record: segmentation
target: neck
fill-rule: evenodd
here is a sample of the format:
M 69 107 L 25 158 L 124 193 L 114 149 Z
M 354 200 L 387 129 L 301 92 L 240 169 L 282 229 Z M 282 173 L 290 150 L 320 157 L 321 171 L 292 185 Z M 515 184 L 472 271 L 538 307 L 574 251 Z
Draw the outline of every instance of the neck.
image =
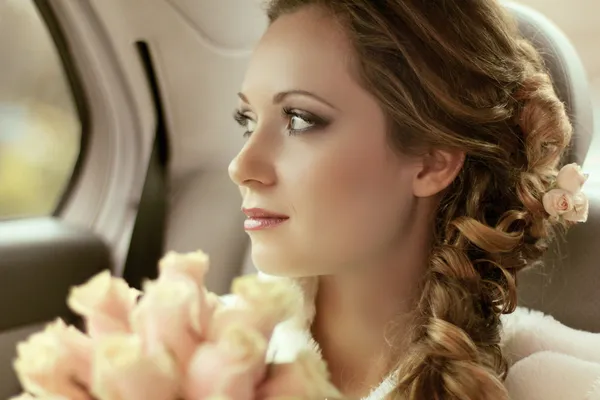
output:
M 332 380 L 344 394 L 353 397 L 363 397 L 386 376 L 401 359 L 406 350 L 408 333 L 411 327 L 410 317 L 413 306 L 418 297 L 418 290 L 426 260 L 423 256 L 407 256 L 406 246 L 391 254 L 385 259 L 361 269 L 342 274 L 320 277 L 317 297 L 315 302 L 316 313 L 312 328 L 315 340 L 319 343 L 332 375 Z

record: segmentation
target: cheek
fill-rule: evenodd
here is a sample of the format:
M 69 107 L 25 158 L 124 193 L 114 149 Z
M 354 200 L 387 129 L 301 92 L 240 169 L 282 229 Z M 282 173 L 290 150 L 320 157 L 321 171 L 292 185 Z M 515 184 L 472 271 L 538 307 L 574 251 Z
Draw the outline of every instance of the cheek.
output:
M 403 184 L 404 175 L 399 164 L 395 162 L 384 141 L 368 143 L 363 140 L 358 142 L 316 151 L 313 147 L 305 156 L 303 166 L 290 181 L 293 185 L 293 208 L 298 214 L 297 236 L 311 249 L 319 249 L 320 260 L 327 260 L 331 263 L 346 262 L 338 258 L 343 254 L 347 257 L 359 258 L 371 251 L 375 251 L 382 245 L 390 240 L 392 235 L 397 232 L 401 223 L 402 209 L 409 209 L 402 204 L 410 199 L 410 192 Z

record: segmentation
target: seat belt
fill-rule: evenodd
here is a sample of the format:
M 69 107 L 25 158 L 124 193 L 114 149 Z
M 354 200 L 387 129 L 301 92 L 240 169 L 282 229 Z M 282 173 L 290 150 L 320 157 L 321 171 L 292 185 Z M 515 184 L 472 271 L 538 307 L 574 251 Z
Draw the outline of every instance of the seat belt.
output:
M 152 94 L 156 117 L 156 127 L 155 138 L 131 239 L 123 273 L 123 277 L 130 286 L 140 289 L 144 280 L 157 278 L 158 273 L 158 262 L 164 251 L 164 239 L 166 227 L 167 207 L 167 174 L 168 152 L 168 137 L 162 100 L 156 74 L 153 65 L 151 52 L 146 42 L 137 42 L 136 45 L 146 72 L 146 77 Z

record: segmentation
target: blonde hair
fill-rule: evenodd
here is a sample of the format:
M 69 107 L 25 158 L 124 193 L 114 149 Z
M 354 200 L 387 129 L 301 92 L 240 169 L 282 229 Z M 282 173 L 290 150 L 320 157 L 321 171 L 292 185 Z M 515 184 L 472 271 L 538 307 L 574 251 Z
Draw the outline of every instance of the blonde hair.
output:
M 427 274 L 424 278 L 409 354 L 399 365 L 398 385 L 394 393 L 396 397 L 418 400 L 479 399 L 508 399 L 503 382 L 508 367 L 500 348 L 500 314 L 513 312 L 517 304 L 516 273 L 525 267 L 539 262 L 555 230 L 543 208 L 542 197 L 554 181 L 561 158 L 570 141 L 572 129 L 563 104 L 558 99 L 540 56 L 529 42 L 520 37 L 515 23 L 496 0 L 449 0 L 442 2 L 399 0 L 375 1 L 353 0 L 273 0 L 267 5 L 270 21 L 308 5 L 322 6 L 340 21 L 353 45 L 361 83 L 377 97 L 389 120 L 389 140 L 400 153 L 416 153 L 430 147 L 460 149 L 466 152 L 465 163 L 458 177 L 444 193 L 436 217 L 433 249 Z

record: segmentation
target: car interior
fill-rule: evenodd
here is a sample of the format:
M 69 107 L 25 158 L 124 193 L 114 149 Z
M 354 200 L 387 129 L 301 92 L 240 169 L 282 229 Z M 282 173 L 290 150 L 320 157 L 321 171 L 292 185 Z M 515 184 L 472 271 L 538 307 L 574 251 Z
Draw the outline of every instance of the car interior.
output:
M 7 76 L 0 77 L 0 398 L 7 398 L 21 392 L 12 368 L 16 344 L 56 317 L 78 323 L 65 304 L 69 288 L 108 268 L 138 288 L 144 279 L 156 277 L 158 259 L 167 251 L 187 252 L 201 249 L 210 255 L 212 267 L 207 278 L 207 288 L 221 295 L 227 292 L 233 277 L 255 271 L 249 256 L 249 240 L 241 227 L 243 222 L 238 191 L 228 178 L 227 165 L 244 142 L 231 117 L 239 86 L 253 47 L 268 24 L 258 1 L 224 0 L 0 0 L 0 49 L 11 56 L 0 61 Z M 542 52 L 559 97 L 565 102 L 575 130 L 567 162 L 579 162 L 590 176 L 585 188 L 591 202 L 588 223 L 578 225 L 551 247 L 543 267 L 524 271 L 518 278 L 520 305 L 547 313 L 570 327 L 600 333 L 600 141 L 600 53 L 593 38 L 599 36 L 596 0 L 530 0 L 501 3 L 517 18 L 521 32 Z M 17 146 L 47 146 L 34 135 L 41 130 L 48 146 L 36 159 L 38 170 L 44 169 L 44 175 L 18 165 L 9 173 L 7 160 Z M 67 166 L 55 173 L 66 177 L 54 192 L 47 188 L 54 172 L 38 160 L 63 160 Z M 14 140 L 16 130 L 35 139 Z M 37 180 L 31 188 L 22 183 L 31 176 Z M 15 162 L 23 163 L 24 156 L 14 156 Z M 25 189 L 32 199 L 22 197 Z

